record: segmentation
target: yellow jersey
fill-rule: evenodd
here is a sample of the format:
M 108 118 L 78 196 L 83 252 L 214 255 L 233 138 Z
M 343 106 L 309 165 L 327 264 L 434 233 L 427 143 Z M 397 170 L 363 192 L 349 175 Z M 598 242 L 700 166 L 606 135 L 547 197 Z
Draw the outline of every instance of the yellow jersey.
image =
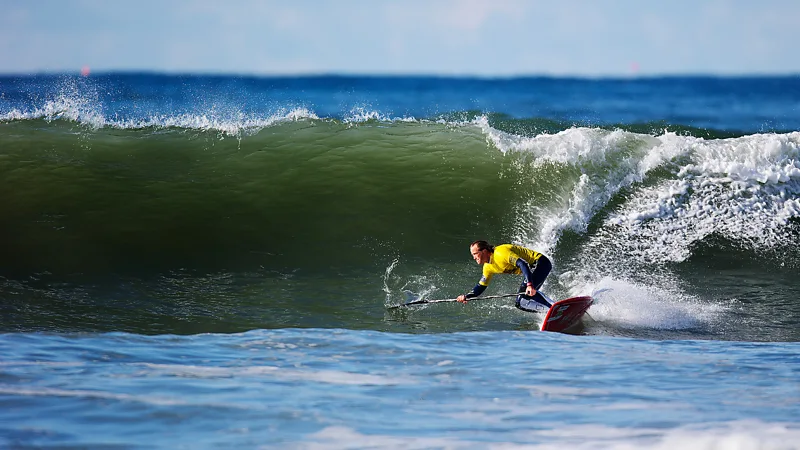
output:
M 483 286 L 488 286 L 494 274 L 502 273 L 509 274 L 521 274 L 520 268 L 516 266 L 517 261 L 520 257 L 533 267 L 536 261 L 541 257 L 541 253 L 519 246 L 511 244 L 503 244 L 495 247 L 488 263 L 483 264 L 483 272 L 479 284 Z

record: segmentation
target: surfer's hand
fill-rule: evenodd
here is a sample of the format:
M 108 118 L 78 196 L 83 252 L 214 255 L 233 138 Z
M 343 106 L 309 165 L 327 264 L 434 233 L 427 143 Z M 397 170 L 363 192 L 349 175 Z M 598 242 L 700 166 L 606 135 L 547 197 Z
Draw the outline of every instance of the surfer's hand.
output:
M 463 294 L 459 296 L 458 296 L 456 300 L 461 303 L 467 303 L 468 301 L 466 297 L 467 296 Z
M 535 295 L 536 295 L 537 291 L 536 290 L 532 285 L 528 285 L 525 292 L 525 295 L 531 297 Z

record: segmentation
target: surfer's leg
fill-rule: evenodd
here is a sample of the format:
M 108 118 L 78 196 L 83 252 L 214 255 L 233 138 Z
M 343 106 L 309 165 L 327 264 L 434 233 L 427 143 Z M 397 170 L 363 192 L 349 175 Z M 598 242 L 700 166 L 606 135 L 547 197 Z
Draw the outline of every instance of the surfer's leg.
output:
M 526 290 L 527 285 L 526 284 L 523 279 L 523 281 L 518 290 L 519 295 L 517 295 L 515 305 L 516 308 L 523 309 L 521 306 L 521 301 L 524 299 L 528 299 L 528 297 L 524 294 Z
M 552 306 L 552 304 L 548 302 L 542 294 L 537 290 L 537 293 L 531 298 L 532 300 L 545 306 L 548 308 Z
M 524 295 L 527 286 L 523 279 L 518 291 L 521 294 L 517 296 L 515 307 L 528 311 L 535 307 L 531 302 L 536 302 L 548 308 L 552 305 L 538 292 L 552 269 L 552 264 L 548 258 L 542 255 L 536 262 L 532 268 L 532 282 L 537 291 L 535 295 L 531 297 Z
M 552 263 L 546 256 L 542 255 L 535 263 L 531 273 L 532 279 L 531 281 L 538 292 L 541 287 L 552 269 Z
M 522 293 L 517 296 L 515 306 L 519 309 L 530 312 L 542 312 L 547 310 L 551 305 L 542 295 L 542 294 L 538 292 L 533 296 L 527 296 Z

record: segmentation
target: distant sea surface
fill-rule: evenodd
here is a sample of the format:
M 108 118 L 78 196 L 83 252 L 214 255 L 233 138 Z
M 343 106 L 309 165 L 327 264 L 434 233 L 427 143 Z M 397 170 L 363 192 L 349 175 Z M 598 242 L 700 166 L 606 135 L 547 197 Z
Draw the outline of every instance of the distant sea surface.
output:
M 308 76 L 303 78 L 133 74 L 0 76 L 0 448 L 121 448 L 565 448 L 800 449 L 800 88 L 798 76 L 738 78 L 690 77 L 601 79 Z M 555 266 L 543 289 L 553 298 L 592 294 L 596 301 L 582 327 L 570 334 L 538 332 L 542 316 L 514 309 L 512 298 L 387 309 L 410 298 L 452 298 L 471 289 L 481 275 L 467 248 L 474 239 L 522 244 L 549 255 Z M 485 295 L 515 292 L 519 276 L 496 277 Z

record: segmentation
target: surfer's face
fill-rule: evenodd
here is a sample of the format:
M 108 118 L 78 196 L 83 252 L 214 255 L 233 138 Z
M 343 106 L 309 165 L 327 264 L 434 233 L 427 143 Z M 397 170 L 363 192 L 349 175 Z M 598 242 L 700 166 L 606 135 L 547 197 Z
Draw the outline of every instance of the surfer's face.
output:
M 478 250 L 477 246 L 473 244 L 470 249 L 471 254 L 476 263 L 481 265 L 489 262 L 490 258 L 490 253 L 488 249 Z

